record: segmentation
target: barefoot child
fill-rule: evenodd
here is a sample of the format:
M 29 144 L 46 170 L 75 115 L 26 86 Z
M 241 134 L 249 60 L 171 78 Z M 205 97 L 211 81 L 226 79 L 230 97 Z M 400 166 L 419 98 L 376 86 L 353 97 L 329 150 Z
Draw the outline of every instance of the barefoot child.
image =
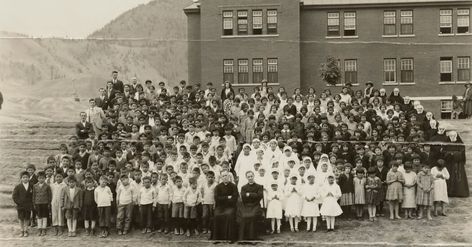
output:
M 445 211 L 445 206 L 448 202 L 447 184 L 446 181 L 450 177 L 449 173 L 447 169 L 444 165 L 445 161 L 443 159 L 439 159 L 436 166 L 431 169 L 431 174 L 434 179 L 434 191 L 433 195 L 434 205 L 434 215 L 437 216 L 438 214 L 438 207 L 441 207 L 441 211 L 440 215 L 446 216 Z
M 311 229 L 314 233 L 316 231 L 317 227 L 318 216 L 320 215 L 319 211 L 319 207 L 318 203 L 320 198 L 320 192 L 319 188 L 315 182 L 315 173 L 310 173 L 307 177 L 308 181 L 303 187 L 302 193 L 303 197 L 301 216 L 303 216 L 306 222 L 307 227 L 306 229 L 308 233 Z M 313 222 L 313 228 L 311 225 Z
M 32 209 L 33 207 L 33 186 L 30 182 L 30 174 L 24 170 L 20 175 L 21 182 L 14 189 L 12 195 L 13 200 L 16 205 L 18 216 L 19 221 L 21 229 L 21 237 L 28 237 L 29 233 L 28 232 L 28 227 L 30 223 Z
M 52 198 L 52 194 L 51 189 L 49 185 L 45 183 L 46 175 L 44 171 L 40 171 L 37 175 L 38 182 L 33 187 L 33 205 L 36 210 L 37 214 L 37 223 L 39 232 L 39 236 L 46 236 L 47 219 L 49 215 L 49 206 L 51 202 Z
M 328 174 L 327 177 L 327 182 L 321 189 L 321 193 L 320 193 L 323 198 L 323 202 L 320 210 L 320 214 L 326 218 L 327 232 L 334 231 L 335 220 L 335 216 L 336 217 L 342 214 L 342 210 L 337 201 L 341 196 L 341 191 L 339 187 L 335 182 L 334 174 Z
M 376 171 L 375 167 L 371 167 L 368 171 L 368 177 L 366 180 L 365 188 L 366 192 L 366 202 L 368 206 L 369 220 L 371 221 L 375 221 L 376 213 L 376 208 L 380 202 L 381 198 L 380 199 L 379 189 L 380 191 L 382 185 L 382 181 L 376 175 Z
M 283 196 L 283 192 L 282 191 L 279 187 L 278 183 L 273 182 L 270 186 L 271 186 L 271 188 L 267 193 L 267 199 L 268 201 L 266 217 L 267 218 L 271 220 L 271 234 L 276 233 L 274 232 L 280 233 L 281 222 L 282 216 L 282 204 L 281 200 Z M 275 229 L 275 225 L 277 222 L 277 230 Z
M 427 164 L 423 164 L 422 169 L 418 174 L 417 179 L 417 187 L 416 202 L 418 206 L 420 206 L 419 212 L 418 219 L 422 219 L 423 215 L 426 210 L 428 220 L 432 220 L 430 207 L 433 205 L 433 199 L 434 179 L 430 172 L 430 168 Z
M 68 237 L 76 237 L 76 231 L 78 215 L 82 207 L 83 201 L 82 193 L 81 189 L 77 186 L 77 182 L 75 176 L 71 176 L 67 178 L 68 187 L 64 188 L 62 193 L 61 202 L 61 207 L 65 212 L 65 217 L 67 221 L 68 233 Z
M 402 186 L 404 182 L 403 174 L 398 170 L 399 164 L 395 161 L 391 161 L 391 170 L 387 174 L 386 182 L 388 186 L 386 194 L 386 200 L 389 201 L 390 218 L 391 220 L 395 219 L 402 219 L 399 215 L 399 203 L 401 203 L 403 199 L 403 190 Z
M 411 163 L 407 161 L 404 166 L 405 170 L 404 176 L 405 182 L 403 189 L 404 199 L 403 197 L 402 207 L 405 211 L 405 219 L 409 219 L 407 218 L 413 219 L 413 213 L 416 208 L 416 181 L 417 177 L 416 173 L 412 171 L 412 165 Z

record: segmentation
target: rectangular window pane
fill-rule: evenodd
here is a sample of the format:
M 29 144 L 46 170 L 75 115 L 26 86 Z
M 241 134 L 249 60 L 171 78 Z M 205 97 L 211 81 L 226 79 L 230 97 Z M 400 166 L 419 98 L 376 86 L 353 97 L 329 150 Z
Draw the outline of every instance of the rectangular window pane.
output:
M 248 12 L 246 10 L 242 10 L 237 12 L 238 18 L 237 22 L 238 24 L 238 34 L 241 35 L 247 35 L 248 33 L 248 21 L 247 17 Z
M 440 10 L 440 33 L 452 33 L 452 10 L 450 9 L 444 9 Z
M 223 11 L 223 35 L 233 35 L 233 12 L 231 11 Z
M 384 11 L 384 34 L 387 35 L 395 35 L 396 33 L 396 11 Z
M 340 17 L 339 12 L 329 12 L 328 15 L 328 20 L 327 35 L 330 36 L 339 36 L 340 34 Z
M 357 84 L 357 60 L 355 59 L 347 59 L 345 60 L 344 61 L 344 71 L 345 83 Z
M 396 82 L 396 59 L 384 59 L 384 81 L 387 82 Z
M 223 60 L 223 81 L 228 81 L 232 83 L 234 82 L 234 60 L 232 59 L 227 59 Z
M 267 33 L 270 34 L 277 34 L 278 23 L 277 10 L 267 10 Z
M 344 35 L 347 36 L 355 36 L 356 34 L 356 12 L 344 12 Z
M 263 21 L 262 18 L 262 10 L 253 10 L 252 13 L 253 18 L 252 20 L 253 30 L 253 34 L 257 35 L 258 34 L 262 34 Z
M 458 9 L 457 12 L 457 33 L 469 33 L 470 19 L 470 10 L 468 9 Z
M 262 81 L 263 77 L 263 59 L 253 59 L 252 69 L 253 73 L 253 83 L 259 83 Z
M 414 70 L 413 59 L 409 58 L 404 58 L 406 59 L 401 59 L 401 82 L 414 82 Z
M 411 10 L 402 10 L 401 12 L 400 27 L 401 25 L 400 32 L 402 34 L 413 34 L 413 11 Z
M 238 62 L 238 83 L 242 84 L 246 84 L 249 83 L 249 64 L 247 59 L 239 59 Z
M 268 59 L 267 60 L 267 81 L 270 83 L 278 83 L 278 59 L 276 58 L 270 58 Z
M 444 82 L 448 82 L 452 81 L 452 72 L 453 68 L 452 57 L 443 57 L 441 58 L 440 59 L 440 81 Z
M 470 57 L 458 57 L 458 81 L 469 81 L 470 79 Z

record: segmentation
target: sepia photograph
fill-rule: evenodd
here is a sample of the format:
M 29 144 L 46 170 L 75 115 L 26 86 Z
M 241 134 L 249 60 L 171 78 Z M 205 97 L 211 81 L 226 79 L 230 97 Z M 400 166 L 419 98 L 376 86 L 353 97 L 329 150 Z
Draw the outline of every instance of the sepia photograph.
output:
M 471 68 L 472 44 L 471 16 L 472 0 L 0 0 L 0 245 L 7 247 L 153 246 L 188 247 L 252 245 L 271 246 L 472 246 L 472 200 L 469 189 L 472 182 L 472 90 Z

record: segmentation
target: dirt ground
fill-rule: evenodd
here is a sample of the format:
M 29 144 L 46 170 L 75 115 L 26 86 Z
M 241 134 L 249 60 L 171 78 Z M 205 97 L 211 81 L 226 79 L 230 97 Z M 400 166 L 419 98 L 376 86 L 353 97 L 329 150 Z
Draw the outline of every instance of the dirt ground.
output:
M 206 240 L 208 235 L 195 236 L 190 238 L 178 236 L 153 233 L 145 235 L 136 232 L 126 237 L 118 236 L 114 233 L 106 240 L 95 237 L 88 237 L 79 231 L 78 237 L 73 238 L 49 236 L 36 238 L 34 229 L 30 238 L 18 238 L 19 230 L 16 220 L 16 213 L 11 197 L 12 188 L 18 181 L 18 175 L 21 169 L 28 163 L 36 164 L 39 168 L 43 167 L 47 156 L 56 154 L 60 143 L 65 142 L 69 136 L 74 133 L 73 123 L 31 121 L 22 119 L 21 122 L 0 123 L 0 246 L 32 246 L 61 246 L 65 245 L 73 247 L 85 244 L 95 246 L 136 246 L 137 241 L 141 247 L 152 246 L 206 246 L 213 243 Z M 292 233 L 286 231 L 281 234 L 263 236 L 264 241 L 257 245 L 291 245 L 302 246 L 315 244 L 319 246 L 343 246 L 347 245 L 364 246 L 430 245 L 451 246 L 472 246 L 472 197 L 470 198 L 452 198 L 448 208 L 448 217 L 435 217 L 432 221 L 422 220 L 399 220 L 391 221 L 384 218 L 377 222 L 336 219 L 337 230 L 332 233 L 325 233 L 325 226 L 318 226 L 319 231 L 315 233 L 308 233 L 304 232 Z M 448 121 L 447 125 L 459 132 L 465 142 L 472 140 L 472 121 Z M 469 161 L 466 168 L 469 180 L 469 185 L 472 184 L 472 168 Z M 467 145 L 467 159 L 472 161 L 472 145 Z M 217 246 L 226 245 L 228 243 L 221 243 Z

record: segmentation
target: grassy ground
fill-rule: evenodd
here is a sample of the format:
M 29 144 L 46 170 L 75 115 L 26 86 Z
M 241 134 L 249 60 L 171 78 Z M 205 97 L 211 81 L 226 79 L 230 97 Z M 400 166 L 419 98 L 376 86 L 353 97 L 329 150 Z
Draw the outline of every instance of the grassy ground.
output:
M 44 167 L 46 156 L 57 154 L 59 144 L 66 141 L 69 136 L 73 134 L 73 123 L 43 122 L 26 122 L 20 123 L 0 123 L 0 245 L 5 246 L 21 246 L 30 245 L 34 242 L 36 246 L 63 246 L 63 241 L 67 241 L 67 246 L 79 246 L 85 243 L 100 246 L 126 246 L 135 245 L 134 241 L 138 240 L 142 246 L 157 246 L 165 244 L 167 246 L 181 245 L 196 246 L 205 246 L 209 244 L 206 240 L 208 236 L 202 235 L 190 238 L 155 233 L 144 235 L 136 232 L 125 238 L 114 234 L 107 240 L 87 237 L 79 232 L 79 236 L 73 239 L 65 237 L 31 237 L 27 239 L 18 239 L 18 227 L 16 223 L 16 213 L 11 197 L 12 188 L 18 181 L 18 173 L 28 163 L 36 164 L 39 168 Z M 333 233 L 326 233 L 323 225 L 317 233 L 286 233 L 270 236 L 264 236 L 265 241 L 259 245 L 309 245 L 316 242 L 318 245 L 341 246 L 348 244 L 357 245 L 373 245 L 377 246 L 439 244 L 452 245 L 472 245 L 472 197 L 470 198 L 451 198 L 447 217 L 438 217 L 431 221 L 423 220 L 401 220 L 391 221 L 383 218 L 374 223 L 367 221 L 349 221 L 340 219 L 336 221 L 337 231 Z M 458 130 L 464 141 L 472 140 L 472 132 L 469 131 L 472 126 L 472 121 L 458 121 L 447 123 Z M 469 185 L 472 184 L 472 168 L 468 163 L 466 169 L 469 176 Z M 472 146 L 467 146 L 467 159 L 472 161 Z

